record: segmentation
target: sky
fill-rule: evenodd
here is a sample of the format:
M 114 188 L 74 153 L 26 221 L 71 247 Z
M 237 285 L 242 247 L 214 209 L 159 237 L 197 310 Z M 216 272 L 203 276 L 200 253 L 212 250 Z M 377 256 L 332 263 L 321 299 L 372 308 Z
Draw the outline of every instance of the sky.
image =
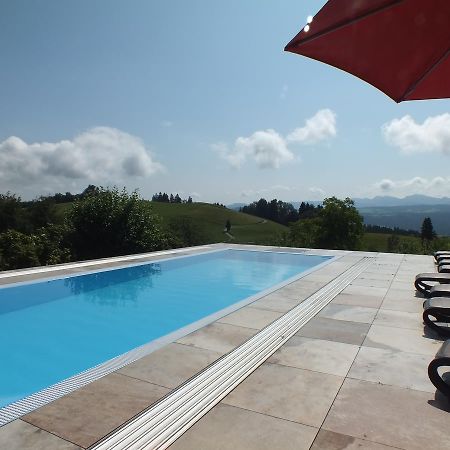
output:
M 350 75 L 321 63 L 283 51 L 285 45 L 326 2 L 315 0 L 229 0 L 225 2 L 214 0 L 79 0 L 75 2 L 56 0 L 0 0 L 0 194 L 9 191 L 28 199 L 57 192 L 80 192 L 89 184 L 137 189 L 145 199 L 160 191 L 194 197 L 194 201 L 229 203 L 248 203 L 262 197 L 287 201 L 318 200 L 331 196 L 370 197 L 378 195 L 404 196 L 417 193 L 435 196 L 450 196 L 450 99 L 396 103 L 375 88 Z

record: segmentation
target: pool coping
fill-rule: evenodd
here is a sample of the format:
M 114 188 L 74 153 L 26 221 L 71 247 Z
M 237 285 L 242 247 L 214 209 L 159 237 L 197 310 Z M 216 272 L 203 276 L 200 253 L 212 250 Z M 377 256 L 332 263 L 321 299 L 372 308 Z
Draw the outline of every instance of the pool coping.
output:
M 102 259 L 70 264 L 71 269 L 94 267 L 93 270 L 58 275 L 30 280 L 18 281 L 2 284 L 0 288 L 4 288 L 77 276 L 143 265 L 170 259 L 176 259 L 228 250 L 299 254 L 307 256 L 327 256 L 329 259 L 317 265 L 264 290 L 257 293 L 164 336 L 142 345 L 41 390 L 0 408 L 0 427 L 33 411 L 84 386 L 114 372 L 191 333 L 227 315 L 311 274 L 336 261 L 344 256 L 344 252 L 338 252 L 333 256 L 320 254 L 321 250 L 313 251 L 305 249 L 293 248 L 275 247 L 262 248 L 248 248 L 242 245 L 212 244 L 213 245 L 175 249 L 167 251 Z M 69 266 L 65 265 L 42 267 L 26 270 L 27 274 L 43 274 L 53 271 L 67 270 Z M 8 273 L 13 279 L 17 276 L 24 275 L 24 271 L 19 270 Z M 112 267 L 94 268 L 100 264 L 111 264 L 120 263 Z M 128 264 L 119 264 L 128 261 L 133 261 L 144 258 L 149 260 Z M 196 252 L 169 257 L 174 254 L 192 252 Z M 0 273 L 0 277 L 6 278 L 6 273 Z

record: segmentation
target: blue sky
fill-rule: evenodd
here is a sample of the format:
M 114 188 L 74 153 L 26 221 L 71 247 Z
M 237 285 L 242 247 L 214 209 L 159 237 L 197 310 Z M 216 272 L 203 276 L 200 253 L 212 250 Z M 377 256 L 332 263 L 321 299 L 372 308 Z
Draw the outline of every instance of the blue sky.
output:
M 13 191 L 27 198 L 54 192 L 79 191 L 89 184 L 137 187 L 145 198 L 158 191 L 174 192 L 202 201 L 229 203 L 276 197 L 288 201 L 319 199 L 330 195 L 358 197 L 420 193 L 438 196 L 450 195 L 450 104 L 448 100 L 394 103 L 391 99 L 358 79 L 326 65 L 282 51 L 286 44 L 325 1 L 214 0 L 128 1 L 107 0 L 49 1 L 0 0 L 0 192 Z

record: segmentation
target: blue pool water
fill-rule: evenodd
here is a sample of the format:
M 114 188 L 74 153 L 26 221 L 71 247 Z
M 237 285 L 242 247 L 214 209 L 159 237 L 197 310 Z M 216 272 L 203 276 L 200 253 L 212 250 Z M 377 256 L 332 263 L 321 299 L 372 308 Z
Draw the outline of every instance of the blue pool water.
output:
M 285 253 L 226 250 L 199 255 L 163 260 L 153 263 L 53 280 L 0 288 L 0 407 L 4 406 L 80 372 L 190 324 L 292 277 L 325 261 L 327 257 Z

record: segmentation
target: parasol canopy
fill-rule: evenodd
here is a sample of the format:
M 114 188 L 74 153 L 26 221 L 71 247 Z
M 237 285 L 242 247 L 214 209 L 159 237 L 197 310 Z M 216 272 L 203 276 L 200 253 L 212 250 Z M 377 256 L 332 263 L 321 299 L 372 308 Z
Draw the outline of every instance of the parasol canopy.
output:
M 396 101 L 444 98 L 450 98 L 450 0 L 329 0 L 312 20 L 289 43 L 284 50 L 318 60 L 348 72 L 371 84 Z

